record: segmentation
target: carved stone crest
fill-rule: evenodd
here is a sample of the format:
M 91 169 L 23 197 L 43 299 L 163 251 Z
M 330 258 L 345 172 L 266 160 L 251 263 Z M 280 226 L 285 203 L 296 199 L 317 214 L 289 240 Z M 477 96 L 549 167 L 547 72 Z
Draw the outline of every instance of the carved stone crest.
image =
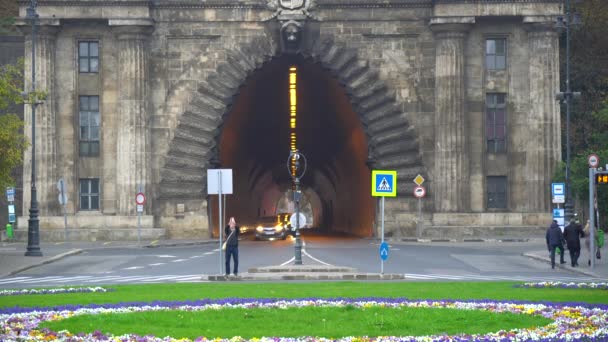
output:
M 315 0 L 269 0 L 266 5 L 270 10 L 274 11 L 273 15 L 265 20 L 270 20 L 276 18 L 280 23 L 281 46 L 283 51 L 289 53 L 296 53 L 299 49 L 302 39 L 305 22 L 310 19 L 321 20 L 310 12 L 315 6 Z

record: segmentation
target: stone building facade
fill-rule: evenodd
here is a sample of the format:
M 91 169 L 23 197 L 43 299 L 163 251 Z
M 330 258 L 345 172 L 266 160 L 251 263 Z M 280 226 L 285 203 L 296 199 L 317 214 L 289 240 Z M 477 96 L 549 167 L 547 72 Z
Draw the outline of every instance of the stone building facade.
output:
M 315 120 L 299 119 L 304 125 L 297 136 L 309 161 L 309 172 L 302 185 L 319 227 L 366 236 L 377 235 L 380 217 L 377 201 L 370 196 L 370 168 L 398 171 L 398 197 L 386 199 L 385 224 L 389 236 L 468 237 L 538 233 L 551 217 L 550 182 L 561 153 L 559 106 L 554 95 L 559 87 L 559 50 L 555 20 L 564 11 L 559 0 L 198 0 L 110 1 L 88 0 L 39 0 L 37 10 L 40 16 L 36 48 L 37 89 L 46 89 L 50 98 L 37 108 L 37 180 L 42 240 L 63 231 L 62 209 L 57 202 L 56 180 L 65 178 L 68 190 L 68 225 L 74 237 L 118 239 L 134 238 L 137 225 L 135 194 L 139 189 L 148 196 L 141 222 L 144 237 L 208 237 L 216 227 L 217 198 L 207 195 L 207 168 L 233 168 L 235 193 L 228 198 L 227 213 L 248 219 L 277 212 L 277 205 L 289 190 L 289 178 L 282 175 L 288 149 L 275 149 L 270 139 L 264 155 L 255 143 L 265 144 L 270 127 L 278 121 L 264 113 L 280 111 L 284 102 L 280 88 L 283 66 L 298 65 L 308 101 L 301 102 L 303 111 Z M 19 228 L 27 227 L 32 152 L 26 151 L 24 167 L 24 209 Z M 21 1 L 19 26 L 26 38 L 26 87 L 29 81 L 31 38 L 25 3 Z M 412 195 L 415 175 L 423 175 L 427 196 L 419 202 Z M 30 133 L 31 111 L 25 107 L 26 135 Z M 314 126 L 317 121 L 333 127 L 332 133 Z

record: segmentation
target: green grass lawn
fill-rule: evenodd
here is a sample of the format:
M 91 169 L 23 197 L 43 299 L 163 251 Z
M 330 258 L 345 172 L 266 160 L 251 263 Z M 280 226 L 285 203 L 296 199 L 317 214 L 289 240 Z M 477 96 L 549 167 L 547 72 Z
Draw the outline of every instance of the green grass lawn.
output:
M 89 315 L 43 324 L 56 331 L 65 329 L 73 333 L 100 331 L 116 335 L 134 333 L 141 335 L 152 334 L 159 337 L 167 336 L 196 338 L 200 336 L 213 337 L 310 336 L 340 337 L 345 336 L 410 335 L 434 335 L 468 333 L 482 333 L 546 325 L 551 322 L 542 317 L 504 313 L 499 314 L 482 311 L 467 311 L 438 308 L 426 309 L 421 308 L 397 309 L 375 308 L 371 309 L 306 307 L 283 309 L 227 309 L 196 312 L 177 311 L 147 312 L 107 315 Z M 608 291 L 596 289 L 536 289 L 514 288 L 514 282 L 302 282 L 298 283 L 243 283 L 159 284 L 106 286 L 116 291 L 104 293 L 80 293 L 6 296 L 0 297 L 0 307 L 49 307 L 68 304 L 78 305 L 129 302 L 178 301 L 203 299 L 240 298 L 306 298 L 311 297 L 326 298 L 345 297 L 354 298 L 381 297 L 417 299 L 477 299 L 567 302 L 608 303 Z
M 320 336 L 337 338 L 349 336 L 416 336 L 433 334 L 484 333 L 498 331 L 502 329 L 529 328 L 549 324 L 551 320 L 537 316 L 467 310 L 419 308 L 383 308 L 377 307 L 361 309 L 350 306 L 344 307 L 311 307 L 280 309 L 245 309 L 235 308 L 219 310 L 191 311 L 165 311 L 75 316 L 66 320 L 44 323 L 40 326 L 56 331 L 67 330 L 73 333 L 91 333 L 97 330 L 118 335 L 134 333 L 141 336 L 152 335 L 159 337 L 189 338 L 194 339 L 201 336 L 230 338 L 236 335 L 246 338 L 269 336 L 294 337 L 303 336 Z

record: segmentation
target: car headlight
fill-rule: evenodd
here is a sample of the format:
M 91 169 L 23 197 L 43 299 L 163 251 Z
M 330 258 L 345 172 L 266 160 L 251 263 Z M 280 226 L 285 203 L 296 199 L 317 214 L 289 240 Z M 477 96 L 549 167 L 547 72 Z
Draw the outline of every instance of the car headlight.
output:
M 263 232 L 263 227 L 262 226 L 258 226 L 257 228 L 256 226 L 256 231 L 260 233 Z
M 284 228 L 280 225 L 276 225 L 278 226 L 275 226 L 275 231 L 277 232 L 281 232 L 283 229 Z

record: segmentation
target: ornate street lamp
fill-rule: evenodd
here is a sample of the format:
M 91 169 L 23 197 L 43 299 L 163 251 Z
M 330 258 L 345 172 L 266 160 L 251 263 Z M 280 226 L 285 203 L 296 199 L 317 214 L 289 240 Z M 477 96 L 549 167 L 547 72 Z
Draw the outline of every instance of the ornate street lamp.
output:
M 43 256 L 39 244 L 39 220 L 38 215 L 39 211 L 37 199 L 36 182 L 36 132 L 35 128 L 36 116 L 36 107 L 39 103 L 35 94 L 36 88 L 35 70 L 36 36 L 38 14 L 36 12 L 37 0 L 31 0 L 26 12 L 26 19 L 31 21 L 31 40 L 32 44 L 31 51 L 31 67 L 32 87 L 30 99 L 31 105 L 32 144 L 32 158 L 31 163 L 32 167 L 31 176 L 31 203 L 29 211 L 30 214 L 28 222 L 28 241 L 27 250 L 24 256 Z
M 306 171 L 307 163 L 305 156 L 296 149 L 290 152 L 287 162 L 287 166 L 289 173 L 293 180 L 295 186 L 294 195 L 294 200 L 296 204 L 296 217 L 295 248 L 295 265 L 302 265 L 302 252 L 301 254 L 302 246 L 300 236 L 300 222 L 299 215 L 300 217 L 299 204 L 301 199 L 300 180 Z
M 565 224 L 567 224 L 573 216 L 573 207 L 571 190 L 570 167 L 570 119 L 571 103 L 572 99 L 579 98 L 581 94 L 580 92 L 572 92 L 570 85 L 570 27 L 573 23 L 574 17 L 571 12 L 570 5 L 570 0 L 565 0 L 566 8 L 565 17 L 558 18 L 557 28 L 565 28 L 566 34 L 566 81 L 565 79 L 566 88 L 565 92 L 559 92 L 556 94 L 556 98 L 561 101 L 565 102 L 566 106 L 566 170 L 565 174 L 566 188 L 566 195 L 564 208 Z

